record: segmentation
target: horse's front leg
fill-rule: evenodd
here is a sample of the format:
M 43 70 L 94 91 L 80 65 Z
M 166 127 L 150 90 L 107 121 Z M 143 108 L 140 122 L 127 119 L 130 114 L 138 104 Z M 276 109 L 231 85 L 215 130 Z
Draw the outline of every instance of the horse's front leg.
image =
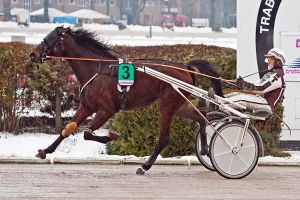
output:
M 148 159 L 142 166 L 142 168 L 138 168 L 138 169 L 135 174 L 142 175 L 146 172 L 144 171 L 146 171 L 150 169 L 156 160 L 158 156 L 163 149 L 168 143 L 170 138 L 170 126 L 174 113 L 172 110 L 174 109 L 170 107 L 169 106 L 170 110 L 166 109 L 169 107 L 163 107 L 161 106 L 159 107 L 164 109 L 160 109 L 159 127 L 160 127 L 159 139 L 158 142 L 153 151 L 151 155 Z
M 62 131 L 59 136 L 50 146 L 45 149 L 39 149 L 37 154 L 36 157 L 43 159 L 47 158 L 46 157 L 46 154 L 53 153 L 62 141 L 76 130 L 79 125 L 89 116 L 92 114 L 92 113 L 81 104 L 80 105 L 74 116 L 71 121 L 66 126 Z
M 96 136 L 93 131 L 98 129 L 103 126 L 106 121 L 111 117 L 112 117 L 114 113 L 110 113 L 103 110 L 96 112 L 96 115 L 93 120 L 89 123 L 88 128 L 85 129 L 84 134 L 84 139 L 86 140 L 90 140 L 95 141 L 106 144 L 108 142 L 112 140 L 116 140 L 119 136 L 119 134 L 115 133 L 110 131 L 108 136 Z

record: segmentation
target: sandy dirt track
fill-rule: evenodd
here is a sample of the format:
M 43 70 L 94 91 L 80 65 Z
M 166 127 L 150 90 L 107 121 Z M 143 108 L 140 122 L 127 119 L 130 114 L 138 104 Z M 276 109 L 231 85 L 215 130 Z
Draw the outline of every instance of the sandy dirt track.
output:
M 274 199 L 300 199 L 300 192 L 299 188 L 300 178 L 300 167 L 256 167 L 254 171 L 246 178 L 239 180 L 231 180 L 225 179 L 215 172 L 211 172 L 200 166 L 164 165 L 154 165 L 152 169 L 143 176 L 137 176 L 135 172 L 139 165 L 115 165 L 53 164 L 0 164 L 0 199 L 119 199 L 154 199 L 158 200 L 165 199 Z

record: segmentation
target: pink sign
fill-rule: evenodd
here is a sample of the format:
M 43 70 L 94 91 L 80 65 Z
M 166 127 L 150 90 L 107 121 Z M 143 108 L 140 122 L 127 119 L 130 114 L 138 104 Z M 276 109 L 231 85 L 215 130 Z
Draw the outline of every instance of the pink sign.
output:
M 300 48 L 300 39 L 298 37 L 296 40 L 296 48 Z
M 285 68 L 285 74 L 288 75 L 299 75 L 300 73 L 300 68 Z

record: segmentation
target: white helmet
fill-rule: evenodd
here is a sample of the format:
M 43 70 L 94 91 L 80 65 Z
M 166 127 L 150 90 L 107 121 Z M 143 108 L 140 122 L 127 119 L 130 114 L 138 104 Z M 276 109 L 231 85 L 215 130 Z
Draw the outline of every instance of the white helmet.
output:
M 277 48 L 273 48 L 269 50 L 267 54 L 267 55 L 264 56 L 269 57 L 274 57 L 279 60 L 281 61 L 282 65 L 285 65 L 286 61 L 286 57 L 284 52 L 281 49 Z

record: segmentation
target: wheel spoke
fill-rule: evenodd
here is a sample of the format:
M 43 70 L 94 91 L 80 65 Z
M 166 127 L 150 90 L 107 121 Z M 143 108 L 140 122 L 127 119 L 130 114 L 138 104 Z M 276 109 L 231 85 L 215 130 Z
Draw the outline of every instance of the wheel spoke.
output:
M 234 157 L 234 154 L 232 154 L 231 157 L 230 162 L 228 166 L 228 171 L 230 174 L 231 170 Z
M 232 151 L 226 151 L 228 152 L 223 152 L 219 154 L 214 155 L 215 159 L 216 158 L 220 156 L 225 155 L 229 153 L 232 153 Z
M 221 135 L 221 133 L 217 135 L 220 137 L 222 142 L 230 149 L 232 149 L 233 148 L 229 142 L 227 141 L 225 137 Z
M 239 130 L 236 138 L 235 145 L 233 146 L 237 147 L 238 145 L 237 145 L 240 138 L 241 133 L 242 135 L 243 129 L 239 128 Z M 241 145 L 239 145 L 239 146 L 240 146 Z
M 244 159 L 243 159 L 239 153 L 237 153 L 238 158 L 240 159 L 245 166 L 246 167 L 250 166 L 249 165 L 249 163 L 248 165 Z
M 248 145 L 241 148 L 239 152 L 240 152 L 247 149 L 251 148 L 255 149 L 256 144 L 255 146 L 254 144 L 252 145 Z M 237 155 L 242 162 L 243 162 L 246 167 L 248 166 L 248 165 L 241 155 L 238 153 Z
M 246 145 L 248 146 L 244 146 L 240 149 L 244 150 L 252 147 L 255 147 L 255 145 Z

